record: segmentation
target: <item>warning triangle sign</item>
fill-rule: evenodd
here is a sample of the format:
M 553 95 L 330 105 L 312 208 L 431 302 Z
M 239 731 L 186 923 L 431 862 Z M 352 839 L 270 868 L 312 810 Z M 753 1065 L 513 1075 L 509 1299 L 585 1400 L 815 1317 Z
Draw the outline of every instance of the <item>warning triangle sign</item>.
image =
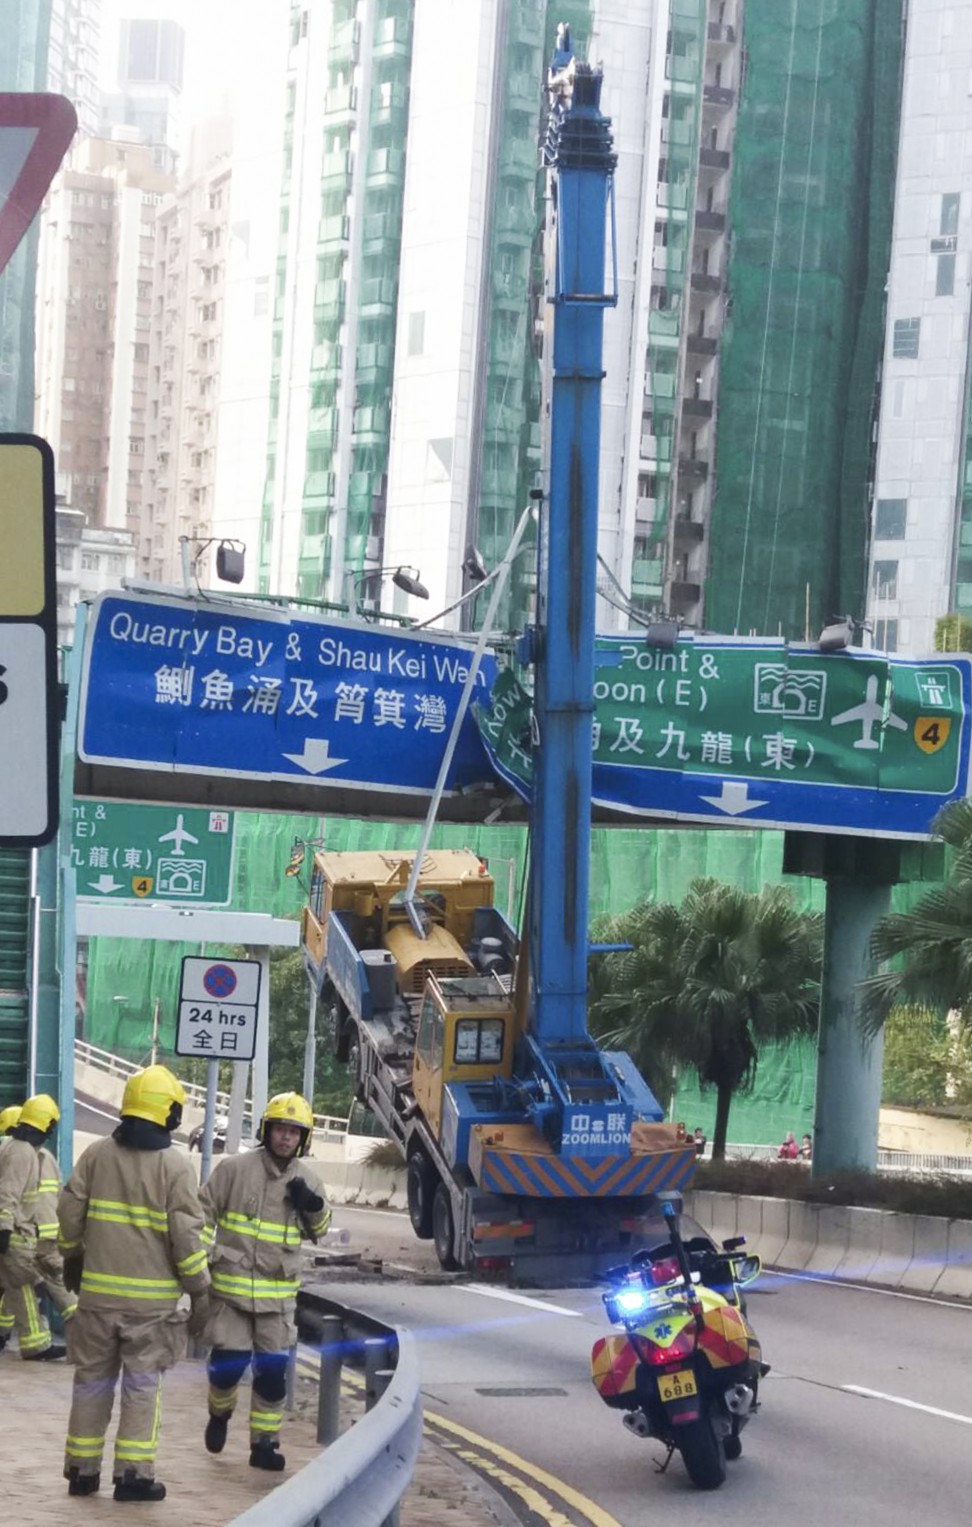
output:
M 0 273 L 4 269 L 37 213 L 76 130 L 77 120 L 74 106 L 62 95 L 42 93 L 0 93 Z

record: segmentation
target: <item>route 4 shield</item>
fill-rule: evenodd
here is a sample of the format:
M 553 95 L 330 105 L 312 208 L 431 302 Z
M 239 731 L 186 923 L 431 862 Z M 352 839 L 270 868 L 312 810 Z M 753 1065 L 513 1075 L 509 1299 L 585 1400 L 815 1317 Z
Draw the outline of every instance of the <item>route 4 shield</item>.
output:
M 918 747 L 927 754 L 936 753 L 948 740 L 951 729 L 951 717 L 922 716 L 917 719 L 914 726 L 914 738 Z

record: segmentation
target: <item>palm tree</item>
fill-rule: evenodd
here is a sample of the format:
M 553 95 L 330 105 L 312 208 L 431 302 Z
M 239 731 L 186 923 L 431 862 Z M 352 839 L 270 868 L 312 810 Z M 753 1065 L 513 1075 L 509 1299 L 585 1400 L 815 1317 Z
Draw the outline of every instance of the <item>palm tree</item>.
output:
M 926 893 L 910 910 L 885 916 L 878 924 L 872 937 L 871 952 L 879 962 L 895 961 L 892 968 L 882 970 L 861 984 L 861 1010 L 866 1029 L 872 1033 L 881 1028 L 892 1009 L 907 1006 L 940 1012 L 955 1011 L 964 1027 L 972 1028 L 972 800 L 965 799 L 946 805 L 932 824 L 932 831 L 952 849 L 945 882 Z
M 717 1088 L 713 1157 L 724 1157 L 730 1106 L 734 1093 L 753 1084 L 761 1045 L 787 1044 L 816 1032 L 822 940 L 822 917 L 797 910 L 787 889 L 769 886 L 757 895 L 708 879 L 693 880 L 681 906 L 645 903 L 598 926 L 599 940 L 631 943 L 630 951 L 597 957 L 592 963 L 591 1009 L 594 1026 L 604 1041 L 628 1051 L 656 1092 L 665 1087 L 672 1065 L 695 1070 L 702 1085 Z

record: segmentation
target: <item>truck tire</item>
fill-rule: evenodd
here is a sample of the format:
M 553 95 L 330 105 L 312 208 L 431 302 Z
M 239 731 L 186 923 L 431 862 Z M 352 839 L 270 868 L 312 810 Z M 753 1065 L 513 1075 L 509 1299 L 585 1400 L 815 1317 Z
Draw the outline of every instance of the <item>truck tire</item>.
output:
M 440 1265 L 446 1271 L 458 1270 L 459 1263 L 454 1254 L 454 1219 L 450 1195 L 444 1183 L 440 1180 L 436 1186 L 432 1206 L 432 1229 L 435 1248 Z
M 433 1202 L 437 1179 L 434 1167 L 423 1152 L 417 1150 L 409 1159 L 407 1165 L 407 1198 L 410 1221 L 416 1237 L 423 1240 L 430 1240 L 433 1236 Z

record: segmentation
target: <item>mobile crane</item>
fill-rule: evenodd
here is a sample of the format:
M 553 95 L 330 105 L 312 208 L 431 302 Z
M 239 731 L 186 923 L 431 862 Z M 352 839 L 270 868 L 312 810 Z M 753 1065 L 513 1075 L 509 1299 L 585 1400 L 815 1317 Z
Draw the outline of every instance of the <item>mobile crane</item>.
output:
M 574 60 L 562 34 L 548 79 L 551 107 L 544 157 L 554 177 L 553 349 L 549 495 L 540 512 L 537 620 L 521 644 L 521 657 L 534 668 L 534 771 L 526 948 L 493 904 L 493 879 L 471 851 L 431 851 L 421 864 L 417 887 L 422 922 L 417 932 L 405 892 L 413 860 L 409 854 L 315 853 L 302 943 L 311 984 L 330 1007 L 336 1053 L 348 1059 L 357 1096 L 371 1107 L 406 1159 L 410 1219 L 418 1237 L 431 1238 L 444 1268 L 508 1268 L 516 1281 L 595 1275 L 620 1260 L 658 1218 L 656 1192 L 688 1186 L 696 1155 L 681 1126 L 663 1123 L 663 1111 L 627 1054 L 602 1050 L 587 1031 L 587 978 L 597 537 L 597 497 L 604 312 L 617 298 L 605 290 L 607 213 L 613 209 L 613 146 L 609 120 L 600 111 L 601 72 Z

